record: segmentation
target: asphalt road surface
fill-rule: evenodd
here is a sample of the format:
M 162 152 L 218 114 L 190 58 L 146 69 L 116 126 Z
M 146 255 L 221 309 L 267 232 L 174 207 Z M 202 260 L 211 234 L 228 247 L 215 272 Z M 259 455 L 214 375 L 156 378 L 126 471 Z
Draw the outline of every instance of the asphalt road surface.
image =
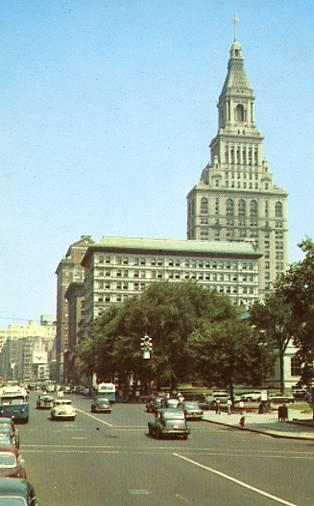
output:
M 54 422 L 49 419 L 49 411 L 35 409 L 36 392 L 31 393 L 30 424 L 19 426 L 21 438 L 21 452 L 24 457 L 28 478 L 33 484 L 42 506 L 208 506 L 261 506 L 282 504 L 290 506 L 310 506 L 314 505 L 313 484 L 314 443 L 309 441 L 295 441 L 271 438 L 263 435 L 237 430 L 203 422 L 190 422 L 191 436 L 186 440 L 156 440 L 147 435 L 147 421 L 153 416 L 144 412 L 144 404 L 114 404 L 112 414 L 91 414 L 90 409 L 90 398 L 73 395 L 69 396 L 78 410 L 75 422 Z

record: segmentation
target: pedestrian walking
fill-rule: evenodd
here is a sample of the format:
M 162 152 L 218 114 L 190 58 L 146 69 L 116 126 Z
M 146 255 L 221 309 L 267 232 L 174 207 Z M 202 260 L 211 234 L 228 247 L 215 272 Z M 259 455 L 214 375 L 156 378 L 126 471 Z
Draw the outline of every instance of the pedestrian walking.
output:
M 227 401 L 227 409 L 228 415 L 231 415 L 232 405 L 232 400 L 229 398 Z
M 220 399 L 216 399 L 215 404 L 215 410 L 216 414 L 221 414 L 220 403 Z
M 240 414 L 243 415 L 244 413 L 244 402 L 242 398 L 239 402 L 239 406 Z
M 178 392 L 177 395 L 177 399 L 178 399 L 180 403 L 184 401 L 184 397 L 181 392 Z

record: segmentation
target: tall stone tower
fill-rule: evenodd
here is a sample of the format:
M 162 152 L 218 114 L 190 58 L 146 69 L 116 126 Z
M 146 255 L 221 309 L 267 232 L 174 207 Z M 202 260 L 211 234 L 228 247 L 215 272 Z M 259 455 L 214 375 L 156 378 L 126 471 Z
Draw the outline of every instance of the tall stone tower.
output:
M 255 123 L 255 97 L 245 72 L 241 47 L 236 36 L 231 47 L 227 75 L 218 102 L 218 132 L 210 144 L 210 161 L 202 171 L 199 183 L 194 186 L 187 196 L 188 207 L 187 214 L 187 239 L 226 241 L 251 241 L 263 255 L 259 262 L 259 294 L 262 298 L 272 287 L 272 282 L 276 280 L 287 267 L 287 192 L 274 184 L 268 165 L 263 155 L 263 136 L 257 129 Z

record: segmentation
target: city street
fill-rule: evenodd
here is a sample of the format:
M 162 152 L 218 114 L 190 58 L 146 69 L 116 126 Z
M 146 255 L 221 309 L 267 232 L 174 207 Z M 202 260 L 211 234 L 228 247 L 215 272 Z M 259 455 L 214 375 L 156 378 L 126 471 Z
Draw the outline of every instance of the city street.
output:
M 279 440 L 259 434 L 244 432 L 204 422 L 190 422 L 191 434 L 188 440 L 155 440 L 147 436 L 147 422 L 153 415 L 144 413 L 144 404 L 114 404 L 112 414 L 90 414 L 90 398 L 72 395 L 73 403 L 79 411 L 75 422 L 52 422 L 49 418 L 49 411 L 34 409 L 36 395 L 34 391 L 30 398 L 31 412 L 29 425 L 19 425 L 21 437 L 21 452 L 25 459 L 28 478 L 34 485 L 41 505 L 56 506 L 68 506 L 187 505 L 237 505 L 242 506 L 279 504 L 294 505 L 312 505 L 314 443 L 310 441 Z

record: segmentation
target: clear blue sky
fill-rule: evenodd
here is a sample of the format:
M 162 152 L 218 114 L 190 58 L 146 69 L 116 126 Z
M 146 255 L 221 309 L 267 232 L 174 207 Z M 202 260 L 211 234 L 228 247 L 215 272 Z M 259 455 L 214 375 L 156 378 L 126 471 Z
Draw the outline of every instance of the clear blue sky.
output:
M 256 96 L 256 125 L 265 135 L 265 156 L 274 175 L 275 183 L 289 191 L 289 258 L 291 262 L 302 258 L 296 244 L 307 235 L 314 237 L 313 171 L 314 39 L 314 4 L 312 0 L 215 0 L 0 0 L 0 168 L 1 187 L 0 328 L 16 318 L 38 319 L 40 313 L 55 313 L 56 286 L 55 269 L 70 243 L 79 239 L 82 234 L 90 234 L 96 240 L 105 235 L 121 235 L 184 239 L 186 235 L 186 194 L 199 179 L 201 171 L 209 158 L 208 144 L 217 132 L 217 102 L 226 74 L 229 51 L 233 38 L 232 17 L 236 12 L 240 19 L 238 35 L 243 51 L 246 71 Z

